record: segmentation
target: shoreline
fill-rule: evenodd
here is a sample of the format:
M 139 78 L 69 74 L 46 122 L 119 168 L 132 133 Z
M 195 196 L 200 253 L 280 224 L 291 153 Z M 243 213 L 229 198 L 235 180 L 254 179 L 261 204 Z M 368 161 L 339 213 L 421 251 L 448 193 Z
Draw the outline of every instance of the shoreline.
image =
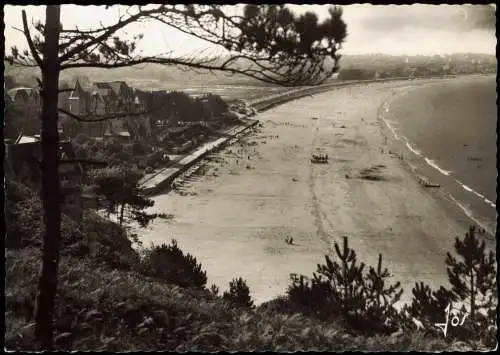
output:
M 399 125 L 398 118 L 394 121 L 390 119 L 391 104 L 400 96 L 408 94 L 411 91 L 420 87 L 413 87 L 407 89 L 383 102 L 379 108 L 378 115 L 386 136 L 397 142 L 393 148 L 403 157 L 402 162 L 405 168 L 422 184 L 424 189 L 431 195 L 442 203 L 443 207 L 456 216 L 455 219 L 459 220 L 465 225 L 475 224 L 481 228 L 486 229 L 488 239 L 495 242 L 496 226 L 496 218 L 492 219 L 493 210 L 488 211 L 488 218 L 484 213 L 479 213 L 471 209 L 467 203 L 470 198 L 469 194 L 479 195 L 478 193 L 459 180 L 450 172 L 446 171 L 439 167 L 435 161 L 430 157 L 423 156 L 423 153 L 411 146 L 416 142 L 410 142 L 407 137 L 395 130 L 392 124 Z M 480 195 L 482 201 L 495 209 L 495 203 L 489 200 L 484 196 Z M 429 85 L 435 84 L 431 81 Z
M 447 251 L 452 250 L 454 237 L 465 233 L 464 228 L 427 193 L 393 155 L 388 155 L 376 109 L 398 88 L 404 87 L 406 83 L 384 83 L 378 84 L 350 86 L 294 101 L 262 113 L 258 117 L 264 126 L 253 134 L 213 155 L 210 161 L 203 163 L 205 172 L 197 176 L 188 177 L 180 187 L 185 193 L 156 196 L 154 210 L 174 214 L 172 223 L 156 222 L 150 230 L 141 231 L 143 244 L 169 242 L 171 238 L 177 239 L 182 250 L 195 256 L 207 272 L 209 284 L 216 284 L 223 292 L 233 277 L 243 277 L 247 282 L 257 305 L 286 292 L 290 273 L 301 273 L 309 277 L 325 256 L 333 252 L 333 242 L 339 242 L 344 235 L 349 236 L 349 244 L 357 253 L 360 260 L 374 266 L 380 251 L 384 258 L 384 265 L 394 274 L 394 281 L 401 281 L 407 297 L 416 279 L 429 283 L 431 287 L 446 284 L 447 278 L 444 261 Z M 311 165 L 309 160 L 316 143 L 322 145 L 331 158 L 328 165 Z M 288 247 L 284 241 L 285 236 L 292 236 L 296 245 Z M 365 179 L 363 172 L 371 169 L 376 179 Z M 311 115 L 317 115 L 319 120 L 311 120 Z M 375 172 L 374 165 L 384 167 Z
M 367 85 L 375 83 L 402 82 L 409 81 L 413 89 L 423 85 L 427 85 L 437 80 L 443 80 L 458 79 L 462 77 L 491 76 L 494 74 L 469 74 L 467 75 L 451 75 L 427 78 L 421 77 L 417 77 L 412 79 L 406 78 L 392 78 L 340 81 L 313 87 L 302 87 L 282 92 L 275 95 L 256 98 L 250 101 L 249 107 L 260 113 L 286 103 L 306 97 L 354 85 Z M 205 146 L 215 145 L 214 148 L 209 148 L 191 163 L 191 161 L 183 166 L 175 168 L 170 165 L 164 168 L 159 169 L 146 179 L 144 177 L 142 183 L 145 193 L 149 196 L 156 196 L 164 193 L 168 193 L 169 187 L 173 180 L 187 170 L 195 163 L 206 155 L 211 153 L 221 145 L 233 138 L 229 138 L 222 142 L 218 142 L 220 139 L 208 142 L 190 152 L 182 156 L 174 162 L 173 166 L 179 165 L 180 162 L 194 155 L 198 154 L 200 150 L 204 150 Z M 234 131 L 239 129 L 244 131 L 256 124 L 259 120 L 255 122 L 232 127 L 227 131 Z M 249 120 L 248 114 L 244 119 Z M 237 133 L 234 136 L 241 134 Z M 149 183 L 153 181 L 156 183 Z

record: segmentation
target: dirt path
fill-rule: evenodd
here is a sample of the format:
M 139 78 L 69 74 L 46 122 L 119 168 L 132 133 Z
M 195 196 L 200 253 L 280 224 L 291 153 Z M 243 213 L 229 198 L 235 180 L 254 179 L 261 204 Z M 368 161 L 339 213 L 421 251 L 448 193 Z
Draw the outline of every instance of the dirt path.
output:
M 157 197 L 155 209 L 174 214 L 175 218 L 170 224 L 158 221 L 151 230 L 141 232 L 145 244 L 167 242 L 176 237 L 182 249 L 196 256 L 206 270 L 209 281 L 226 290 L 231 279 L 240 276 L 246 279 L 257 304 L 284 293 L 289 283 L 289 273 L 313 274 L 317 263 L 324 261 L 324 255 L 334 252 L 333 245 L 347 235 L 360 260 L 374 266 L 379 253 L 383 254 L 384 264 L 405 289 L 405 296 L 411 296 L 411 288 L 415 281 L 424 281 L 436 286 L 446 281 L 445 254 L 452 246 L 455 235 L 463 235 L 464 227 L 447 214 L 402 166 L 396 155 L 388 153 L 392 148 L 390 139 L 385 139 L 382 126 L 377 118 L 377 111 L 384 101 L 404 91 L 408 83 L 379 83 L 348 87 L 301 99 L 265 112 L 258 116 L 264 126 L 243 140 L 215 155 L 195 174 L 179 183 L 179 192 Z M 320 146 L 329 156 L 329 164 L 310 164 L 311 151 Z M 285 244 L 285 237 L 293 237 L 294 245 Z

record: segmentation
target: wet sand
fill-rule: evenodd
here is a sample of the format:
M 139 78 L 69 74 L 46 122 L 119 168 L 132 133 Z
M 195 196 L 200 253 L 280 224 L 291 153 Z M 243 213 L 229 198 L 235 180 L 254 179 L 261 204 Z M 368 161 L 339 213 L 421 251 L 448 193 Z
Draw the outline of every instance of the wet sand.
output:
M 155 197 L 156 204 L 153 209 L 175 215 L 173 222 L 155 221 L 151 229 L 139 232 L 145 245 L 167 243 L 174 237 L 184 251 L 193 254 L 207 271 L 208 285 L 214 283 L 223 291 L 227 289 L 230 279 L 241 276 L 245 278 L 257 305 L 286 292 L 290 273 L 300 273 L 310 276 L 318 263 L 324 262 L 324 255 L 334 253 L 334 242 L 342 243 L 342 236 L 348 236 L 350 246 L 354 248 L 360 260 L 375 266 L 379 253 L 383 253 L 383 264 L 404 287 L 403 302 L 411 297 L 411 289 L 416 281 L 423 281 L 437 288 L 448 280 L 444 262 L 447 251 L 452 249 L 455 236 L 464 234 L 466 228 L 452 211 L 445 209 L 412 175 L 394 152 L 399 149 L 377 115 L 382 104 L 408 88 L 408 81 L 359 85 L 337 89 L 276 107 L 257 116 L 264 126 L 237 143 L 216 154 L 195 174 L 179 182 L 178 191 Z M 329 155 L 329 164 L 311 164 L 311 154 L 318 148 Z M 294 238 L 294 246 L 285 242 L 286 236 Z

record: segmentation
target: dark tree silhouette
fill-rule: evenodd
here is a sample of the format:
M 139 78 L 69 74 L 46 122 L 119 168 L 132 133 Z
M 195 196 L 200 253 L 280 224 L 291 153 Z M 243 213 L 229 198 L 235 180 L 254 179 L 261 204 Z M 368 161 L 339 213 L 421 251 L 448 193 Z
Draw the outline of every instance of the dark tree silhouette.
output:
M 316 15 L 310 12 L 298 17 L 283 5 L 246 5 L 243 15 L 227 15 L 221 5 L 163 5 L 131 6 L 111 25 L 102 25 L 93 29 L 65 28 L 61 25 L 60 5 L 49 5 L 46 9 L 45 23 L 40 22 L 34 23 L 34 30 L 29 28 L 26 12 L 22 12 L 23 28 L 19 30 L 25 35 L 29 50 L 21 51 L 14 46 L 7 59 L 12 64 L 40 68 L 42 77 L 38 79 L 43 103 L 41 118 L 42 174 L 42 194 L 45 229 L 43 244 L 43 262 L 39 286 L 36 315 L 36 339 L 45 350 L 53 347 L 53 311 L 56 292 L 59 256 L 61 215 L 59 202 L 61 197 L 58 169 L 61 160 L 59 156 L 58 112 L 62 112 L 79 121 L 99 121 L 131 115 L 127 112 L 99 117 L 83 118 L 58 108 L 59 78 L 61 71 L 74 68 L 111 68 L 126 67 L 144 63 L 153 63 L 242 74 L 267 82 L 283 85 L 304 85 L 319 84 L 336 72 L 339 58 L 338 51 L 346 36 L 346 25 L 342 19 L 342 10 L 331 6 L 328 19 L 319 23 Z M 135 49 L 143 34 L 138 34 L 129 39 L 124 39 L 117 35 L 131 24 L 145 21 L 158 21 L 170 27 L 199 38 L 225 49 L 228 54 L 211 58 L 203 57 L 177 57 L 172 53 L 152 57 L 135 55 Z
M 251 300 L 250 292 L 249 288 L 244 280 L 240 277 L 241 278 L 231 280 L 229 284 L 229 290 L 224 292 L 222 296 L 223 299 L 238 307 L 250 308 L 254 308 L 254 304 L 252 298 Z M 217 295 L 218 288 L 216 293 Z
M 460 315 L 460 319 L 464 318 L 464 323 L 459 327 L 451 327 L 451 336 L 465 341 L 480 340 L 488 345 L 494 345 L 497 322 L 497 301 L 498 295 L 496 279 L 496 261 L 493 251 L 487 252 L 485 242 L 479 240 L 478 235 L 483 234 L 485 230 L 479 230 L 472 226 L 462 239 L 456 237 L 454 245 L 454 255 L 448 251 L 446 262 L 448 277 L 451 288 L 448 289 L 442 286 L 434 292 L 429 286 L 421 282 L 416 284 L 412 290 L 413 296 L 412 302 L 406 310 L 410 316 L 420 321 L 425 329 L 436 333 L 442 331 L 434 325 L 446 319 L 446 307 L 451 305 L 451 310 Z M 462 306 L 458 308 L 453 307 L 452 302 Z
M 481 242 L 477 235 L 485 234 L 483 230 L 478 230 L 472 225 L 462 240 L 456 237 L 454 247 L 459 259 L 455 258 L 452 254 L 448 252 L 446 261 L 448 277 L 451 285 L 451 292 L 459 299 L 467 303 L 470 314 L 471 325 L 474 330 L 479 322 L 477 318 L 482 318 L 479 312 L 483 310 L 487 313 L 489 311 L 496 308 L 497 295 L 496 272 L 496 259 L 492 250 L 487 254 L 484 240 Z

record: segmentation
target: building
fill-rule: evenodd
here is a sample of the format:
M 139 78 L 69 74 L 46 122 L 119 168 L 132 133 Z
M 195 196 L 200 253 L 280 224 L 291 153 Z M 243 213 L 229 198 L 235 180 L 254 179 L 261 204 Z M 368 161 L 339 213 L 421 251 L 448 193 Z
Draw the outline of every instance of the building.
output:
M 131 119 L 140 118 L 140 121 L 144 121 L 145 126 L 144 130 L 151 135 L 151 128 L 148 120 L 136 113 L 147 111 L 145 101 L 141 99 L 142 93 L 128 86 L 124 81 L 106 82 L 94 82 L 91 87 L 85 88 L 77 81 L 74 88 L 68 98 L 69 103 L 68 108 L 69 112 L 85 119 L 90 119 L 119 114 L 124 116 L 104 121 L 88 122 L 78 122 L 81 132 L 93 137 L 116 136 L 127 140 L 135 135 L 129 130 L 137 125 L 129 124 Z M 130 112 L 131 115 L 122 115 Z
M 67 138 L 75 137 L 78 133 L 83 133 L 91 137 L 104 137 L 106 133 L 125 140 L 151 137 L 152 133 L 150 118 L 140 113 L 146 112 L 148 93 L 130 87 L 124 81 L 104 82 L 95 82 L 89 87 L 83 87 L 78 80 L 70 91 L 62 90 L 59 94 L 58 107 L 70 113 L 70 115 L 59 112 L 59 129 L 62 137 Z M 6 109 L 4 115 L 9 138 L 14 139 L 19 132 L 31 136 L 40 133 L 41 98 L 38 89 L 19 87 L 5 91 L 4 98 Z M 99 121 L 100 117 L 119 113 L 122 117 Z M 83 122 L 71 117 L 71 113 L 86 120 L 96 118 L 96 122 Z
M 5 120 L 8 130 L 15 127 L 15 130 L 29 135 L 33 135 L 39 133 L 41 125 L 40 123 L 41 109 L 41 98 L 38 89 L 23 87 L 18 87 L 5 92 L 4 97 L 4 102 L 6 111 L 4 113 Z
M 15 144 L 6 144 L 5 172 L 7 177 L 14 178 L 36 191 L 40 191 L 41 187 L 41 173 L 39 165 L 42 156 L 39 138 L 23 136 L 18 139 Z M 59 168 L 59 172 L 61 191 L 64 197 L 61 206 L 62 212 L 66 213 L 76 221 L 81 221 L 83 214 L 82 185 L 82 180 L 83 170 L 81 164 L 77 163 L 70 163 L 66 164 L 62 163 Z M 60 159 L 75 159 L 75 154 L 73 148 L 70 142 L 60 142 Z

